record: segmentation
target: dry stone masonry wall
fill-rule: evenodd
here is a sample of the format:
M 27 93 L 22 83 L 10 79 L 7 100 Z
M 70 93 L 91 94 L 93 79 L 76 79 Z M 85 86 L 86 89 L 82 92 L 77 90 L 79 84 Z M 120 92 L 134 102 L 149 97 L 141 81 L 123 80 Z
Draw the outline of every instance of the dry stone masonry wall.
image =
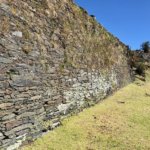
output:
M 43 133 L 56 127 L 60 124 L 61 119 L 65 116 L 71 113 L 80 111 L 84 108 L 92 105 L 131 81 L 131 75 L 127 47 L 116 38 L 104 29 L 101 25 L 96 22 L 95 18 L 88 16 L 87 12 L 81 8 L 77 6 L 70 0 L 1 0 L 0 3 L 0 149 L 15 149 L 27 141 L 31 141 L 42 135 Z

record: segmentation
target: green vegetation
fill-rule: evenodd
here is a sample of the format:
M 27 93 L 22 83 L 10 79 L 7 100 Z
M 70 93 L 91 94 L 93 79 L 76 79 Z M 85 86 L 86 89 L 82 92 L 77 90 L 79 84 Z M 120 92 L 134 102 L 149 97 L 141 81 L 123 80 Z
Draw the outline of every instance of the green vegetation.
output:
M 139 75 L 145 76 L 145 73 L 146 67 L 144 62 L 138 62 L 140 63 L 136 63 L 136 73 Z
M 149 150 L 150 148 L 150 87 L 150 73 L 147 73 L 146 82 L 141 81 L 137 78 L 135 82 L 122 89 L 116 93 L 112 96 L 103 101 L 99 104 L 89 109 L 85 110 L 76 116 L 71 117 L 66 119 L 62 122 L 62 126 L 49 133 L 41 138 L 37 140 L 29 146 L 21 149 L 26 150 L 111 150 Z
M 29 45 L 25 45 L 22 47 L 22 51 L 26 54 L 28 54 L 32 51 L 32 47 Z
M 10 27 L 9 20 L 9 18 L 7 17 L 2 17 L 2 19 L 0 25 L 0 33 L 4 33 L 3 34 L 8 32 Z
M 150 50 L 150 42 L 148 41 L 144 42 L 141 46 L 142 50 L 146 53 L 148 53 Z
M 81 10 L 82 11 L 86 14 L 88 14 L 88 13 L 83 7 L 79 6 L 79 7 Z

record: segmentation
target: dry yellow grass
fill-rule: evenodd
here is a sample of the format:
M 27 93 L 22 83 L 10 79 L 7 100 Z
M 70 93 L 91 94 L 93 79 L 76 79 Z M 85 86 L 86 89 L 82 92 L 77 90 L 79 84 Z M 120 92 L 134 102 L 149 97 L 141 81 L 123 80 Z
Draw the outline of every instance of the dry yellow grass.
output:
M 150 94 L 150 74 L 147 78 L 147 82 L 143 82 L 138 80 L 134 83 L 127 86 L 116 93 L 112 96 L 108 98 L 104 101 L 93 107 L 85 110 L 76 116 L 68 118 L 62 122 L 63 125 L 39 139 L 37 140 L 29 146 L 22 148 L 22 150 L 150 150 L 150 96 L 147 95 Z

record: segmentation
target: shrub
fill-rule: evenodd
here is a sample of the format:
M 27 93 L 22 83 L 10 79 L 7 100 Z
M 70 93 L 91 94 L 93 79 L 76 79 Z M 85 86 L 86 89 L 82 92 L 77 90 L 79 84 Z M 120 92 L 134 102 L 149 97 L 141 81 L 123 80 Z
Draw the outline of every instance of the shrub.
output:
M 141 46 L 142 50 L 146 53 L 148 53 L 150 50 L 150 42 L 148 41 L 144 42 Z
M 93 18 L 95 18 L 95 16 L 93 15 L 89 15 Z
M 25 45 L 22 47 L 22 51 L 26 54 L 28 54 L 32 51 L 32 47 L 29 45 Z
M 137 63 L 136 69 L 136 73 L 140 75 L 145 76 L 145 70 L 146 68 L 144 63 L 139 63 L 138 65 Z
M 88 12 L 82 7 L 79 8 L 86 14 L 88 14 Z
M 131 49 L 132 48 L 128 45 L 126 45 L 127 50 L 129 50 L 130 52 Z
M 3 17 L 1 20 L 0 27 L 0 31 L 2 34 L 6 34 L 9 30 L 9 25 L 10 27 L 9 22 L 9 18 L 7 17 Z

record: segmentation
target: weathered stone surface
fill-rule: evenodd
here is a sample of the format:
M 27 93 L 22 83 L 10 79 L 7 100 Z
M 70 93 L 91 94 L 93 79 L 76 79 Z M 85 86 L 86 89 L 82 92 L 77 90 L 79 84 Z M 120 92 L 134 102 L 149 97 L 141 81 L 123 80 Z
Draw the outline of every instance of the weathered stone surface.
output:
M 4 135 L 0 132 L 0 140 L 4 139 Z
M 21 120 L 14 120 L 12 121 L 11 121 L 7 123 L 6 123 L 5 127 L 6 125 L 6 130 L 8 131 L 14 128 L 15 127 L 19 126 L 19 125 L 23 124 L 23 121 Z
M 10 83 L 11 86 L 16 87 L 14 86 L 19 87 L 26 87 L 34 85 L 33 81 L 31 80 L 22 79 L 18 80 L 14 80 L 16 81 Z
M 19 131 L 26 129 L 31 128 L 32 124 L 30 123 L 26 124 L 24 124 L 12 129 L 12 130 L 5 132 L 5 136 L 6 134 L 7 136 L 16 132 Z
M 3 58 L 5 57 L 0 57 L 0 63 L 9 64 L 13 62 L 11 59 Z
M 41 97 L 41 95 L 36 95 L 38 96 L 31 97 L 31 100 L 35 101 L 33 100 L 39 100 Z
M 3 103 L 1 104 L 0 105 L 0 110 L 3 110 L 8 109 L 14 104 L 12 103 Z
M 16 31 L 12 33 L 12 35 L 22 38 L 22 32 L 20 31 Z
M 95 103 L 99 100 L 105 97 L 131 81 L 131 75 L 127 47 L 111 34 L 103 27 L 97 23 L 95 19 L 89 16 L 81 9 L 74 4 L 72 0 L 57 0 L 59 1 L 51 0 L 36 1 L 32 0 L 17 0 L 9 1 L 5 0 L 0 3 L 0 89 L 0 148 L 17 149 L 22 143 L 25 140 L 31 139 L 32 140 L 42 135 L 44 131 L 50 130 L 60 125 L 60 118 L 62 118 L 74 111 L 78 112 L 85 107 Z
M 9 87 L 9 83 L 5 81 L 6 82 L 0 82 L 0 89 L 3 89 L 4 90 L 8 88 Z
M 69 113 L 69 112 L 72 108 L 72 107 L 76 105 L 75 102 L 71 102 L 73 103 L 66 104 L 62 104 L 58 106 L 58 110 L 59 110 L 61 114 L 65 115 Z
M 21 114 L 16 117 L 18 119 L 19 119 L 32 116 L 36 114 L 35 112 L 25 112 Z
M 12 114 L 9 114 L 3 117 L 2 119 L 3 121 L 8 120 L 9 120 L 15 117 L 15 114 L 11 113 Z
M 0 7 L 4 10 L 6 11 L 10 10 L 10 7 L 4 3 L 1 3 Z

